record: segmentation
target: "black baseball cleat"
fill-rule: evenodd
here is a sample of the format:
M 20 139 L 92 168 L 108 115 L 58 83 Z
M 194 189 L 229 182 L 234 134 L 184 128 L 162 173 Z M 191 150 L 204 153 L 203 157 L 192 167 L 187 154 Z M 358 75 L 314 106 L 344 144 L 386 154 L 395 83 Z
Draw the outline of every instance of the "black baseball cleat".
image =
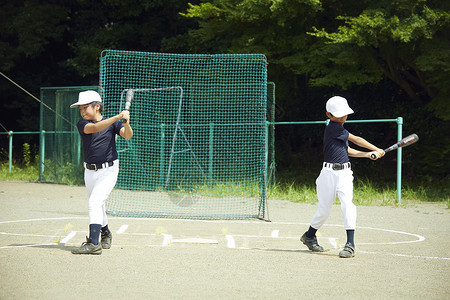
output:
M 324 251 L 323 247 L 319 245 L 317 241 L 317 237 L 309 238 L 306 236 L 306 232 L 305 232 L 300 239 L 301 242 L 308 247 L 308 249 L 314 252 L 322 252 Z
M 102 252 L 102 246 L 100 242 L 98 245 L 94 245 L 92 242 L 92 240 L 86 237 L 86 242 L 83 242 L 81 246 L 78 248 L 72 249 L 71 253 L 72 252 L 74 254 L 83 254 L 100 255 Z
M 339 253 L 339 257 L 344 258 L 350 258 L 355 256 L 355 250 L 353 245 L 347 242 L 343 250 Z
M 102 249 L 109 249 L 111 248 L 112 240 L 112 235 L 110 231 L 108 232 L 101 232 L 101 243 Z

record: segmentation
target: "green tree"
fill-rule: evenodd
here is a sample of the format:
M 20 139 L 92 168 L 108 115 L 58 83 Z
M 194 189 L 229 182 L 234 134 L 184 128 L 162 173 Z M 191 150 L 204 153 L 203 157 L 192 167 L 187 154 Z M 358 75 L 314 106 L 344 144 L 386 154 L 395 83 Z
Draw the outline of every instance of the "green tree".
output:
M 420 167 L 421 172 L 445 177 L 450 167 L 450 141 L 446 134 L 449 128 L 450 111 L 446 97 L 450 89 L 449 12 L 449 2 L 441 0 L 328 0 L 213 0 L 190 6 L 183 15 L 198 20 L 199 28 L 190 30 L 191 49 L 195 52 L 261 52 L 268 56 L 271 78 L 278 77 L 277 86 L 277 102 L 284 102 L 287 113 L 303 119 L 307 112 L 298 108 L 299 98 L 303 107 L 309 107 L 309 114 L 317 110 L 314 105 L 322 107 L 323 100 L 331 91 L 349 94 L 374 118 L 379 111 L 385 116 L 407 116 L 409 130 L 420 130 L 419 135 L 423 136 L 420 146 L 425 152 L 417 147 L 407 151 L 413 155 L 404 158 L 414 161 L 413 171 Z M 292 148 L 295 143 L 293 136 L 298 136 L 298 132 L 289 131 L 289 138 L 278 157 L 285 155 L 286 149 Z M 436 146 L 433 141 L 443 137 L 447 146 Z M 395 138 L 391 133 L 385 143 Z M 365 115 L 357 114 L 361 119 Z
M 306 28 L 311 28 L 314 18 L 322 8 L 319 0 L 281 0 L 277 1 L 257 0 L 217 0 L 190 6 L 182 15 L 191 18 L 198 18 L 199 28 L 190 30 L 191 49 L 195 52 L 262 52 L 272 59 L 280 57 L 285 57 L 287 53 L 291 53 L 297 49 L 302 49 L 307 43 Z
M 181 16 L 178 12 L 186 9 L 188 0 L 108 0 L 96 1 L 76 0 L 70 1 L 48 0 L 16 0 L 0 2 L 0 71 L 12 79 L 34 95 L 39 97 L 40 87 L 61 86 L 94 85 L 98 84 L 99 68 L 99 58 L 102 50 L 107 49 L 150 51 L 160 51 L 165 39 L 185 32 L 195 22 Z M 9 130 L 37 130 L 39 126 L 39 103 L 26 95 L 4 78 L 0 76 L 0 92 L 6 101 L 2 101 L 1 107 L 6 116 L 1 123 Z M 187 44 L 178 42 L 171 46 L 171 51 L 184 51 Z
M 268 56 L 271 63 L 280 64 L 297 74 L 307 74 L 311 86 L 338 86 L 346 89 L 356 84 L 377 83 L 386 78 L 398 85 L 415 103 L 428 105 L 441 118 L 450 118 L 450 109 L 445 103 L 450 87 L 450 56 L 449 43 L 450 15 L 444 1 L 408 0 L 358 1 L 282 0 L 237 0 L 231 1 L 217 0 L 191 6 L 183 16 L 199 19 L 200 29 L 191 30 L 192 49 L 196 51 L 249 52 L 263 52 Z M 310 35 L 320 39 L 310 39 Z
M 181 16 L 177 13 L 187 7 L 187 1 L 173 0 L 142 0 L 136 1 L 132 0 L 120 1 L 115 0 L 93 1 L 87 1 L 77 0 L 71 7 L 70 21 L 68 30 L 73 37 L 70 46 L 75 54 L 65 62 L 69 66 L 75 68 L 81 75 L 98 74 L 98 61 L 101 51 L 108 49 L 115 49 L 154 52 L 159 52 L 166 38 L 183 33 L 194 22 Z M 173 51 L 179 51 L 185 48 L 184 44 L 178 43 L 173 46 Z
M 450 90 L 450 50 L 449 46 L 450 13 L 441 7 L 431 8 L 425 0 L 401 0 L 397 1 L 378 1 L 375 7 L 369 6 L 356 16 L 337 16 L 336 19 L 343 22 L 335 32 L 330 33 L 325 29 L 318 29 L 314 27 L 311 35 L 326 39 L 322 51 L 331 51 L 330 59 L 324 60 L 319 72 L 311 82 L 315 85 L 339 85 L 346 87 L 352 84 L 361 84 L 366 82 L 377 83 L 385 77 L 391 80 L 403 90 L 411 99 L 414 103 L 427 104 L 441 118 L 450 120 L 450 109 L 446 103 L 447 95 Z
M 160 52 L 165 40 L 175 35 L 181 34 L 197 23 L 193 20 L 182 17 L 179 13 L 187 8 L 188 0 L 106 0 L 98 1 L 76 0 L 65 1 L 57 0 L 12 0 L 0 2 L 0 71 L 39 99 L 40 87 L 61 86 L 78 86 L 97 85 L 99 81 L 99 59 L 102 49 L 113 49 L 149 51 Z M 24 131 L 39 131 L 39 103 L 30 97 L 0 74 L 0 109 L 4 116 L 0 123 L 1 130 Z M 14 148 L 21 149 L 21 145 L 26 142 L 33 146 L 39 143 L 39 135 L 21 135 L 13 138 Z M 187 52 L 186 41 L 181 40 L 170 45 L 170 51 Z M 8 139 L 0 137 L 0 149 L 8 149 Z

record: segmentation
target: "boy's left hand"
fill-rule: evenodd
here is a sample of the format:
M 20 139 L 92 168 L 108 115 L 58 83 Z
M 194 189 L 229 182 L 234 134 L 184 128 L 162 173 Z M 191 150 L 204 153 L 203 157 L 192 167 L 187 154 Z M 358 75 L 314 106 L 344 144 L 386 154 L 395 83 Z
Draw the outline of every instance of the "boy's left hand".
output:
M 127 110 L 123 110 L 119 115 L 119 120 L 126 120 L 128 121 L 124 123 L 129 123 L 130 115 L 129 111 Z
M 370 159 L 373 160 L 377 160 L 379 158 L 383 157 L 385 155 L 385 151 L 381 149 L 377 149 L 379 150 L 373 151 L 368 153 Z M 373 154 L 376 157 L 374 158 L 373 159 Z

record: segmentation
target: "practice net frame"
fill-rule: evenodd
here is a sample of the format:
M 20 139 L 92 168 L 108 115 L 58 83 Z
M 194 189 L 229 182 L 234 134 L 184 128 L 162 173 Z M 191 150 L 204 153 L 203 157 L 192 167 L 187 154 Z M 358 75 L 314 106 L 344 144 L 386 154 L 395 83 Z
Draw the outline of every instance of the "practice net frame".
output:
M 267 93 L 267 60 L 263 54 L 219 54 L 213 55 L 156 53 L 114 50 L 104 50 L 101 55 L 100 70 L 100 91 L 105 107 L 104 115 L 108 117 L 123 111 L 126 92 L 130 89 L 135 92 L 130 112 L 134 136 L 129 141 L 119 137 L 117 143 L 120 165 L 120 170 L 116 186 L 107 202 L 107 213 L 115 216 L 214 219 L 232 219 L 265 218 L 267 207 L 266 199 L 267 141 L 266 109 Z

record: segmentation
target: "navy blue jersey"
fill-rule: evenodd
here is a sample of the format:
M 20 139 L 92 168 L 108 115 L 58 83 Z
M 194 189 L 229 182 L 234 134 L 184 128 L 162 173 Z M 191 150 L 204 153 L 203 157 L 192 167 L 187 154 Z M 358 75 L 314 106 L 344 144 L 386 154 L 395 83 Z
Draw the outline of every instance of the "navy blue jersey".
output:
M 349 133 L 341 124 L 330 121 L 329 125 L 325 129 L 323 141 L 323 146 L 324 162 L 333 163 L 345 163 L 349 162 L 348 149 L 348 141 Z
M 78 130 L 82 138 L 84 151 L 84 162 L 91 164 L 96 164 L 108 162 L 116 160 L 118 157 L 115 140 L 116 134 L 119 134 L 120 130 L 123 126 L 122 122 L 117 121 L 104 130 L 96 133 L 88 134 L 84 133 L 84 127 L 89 123 L 97 123 L 93 121 L 81 120 L 77 124 Z M 101 119 L 104 120 L 105 118 Z

